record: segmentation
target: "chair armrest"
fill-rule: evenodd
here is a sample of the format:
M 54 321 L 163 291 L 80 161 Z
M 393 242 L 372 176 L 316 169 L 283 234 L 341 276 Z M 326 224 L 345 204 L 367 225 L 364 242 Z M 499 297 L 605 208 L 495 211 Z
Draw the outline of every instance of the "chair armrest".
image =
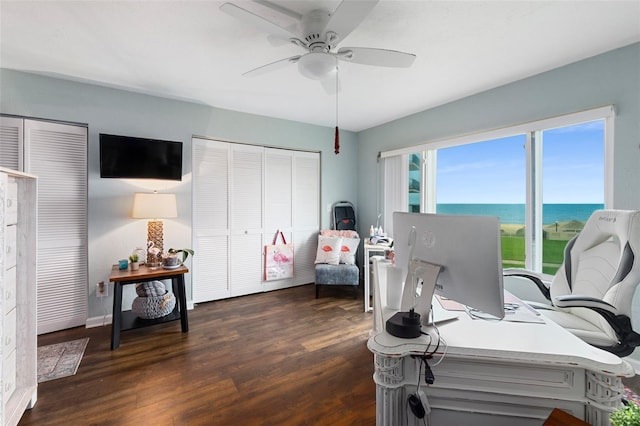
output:
M 592 297 L 579 295 L 562 295 L 554 298 L 553 301 L 554 306 L 561 308 L 582 307 L 594 310 L 602 310 L 608 312 L 613 315 L 619 315 L 616 307 L 600 299 Z
M 509 276 L 525 278 L 529 280 L 535 284 L 538 289 L 547 300 L 551 301 L 550 288 L 549 290 L 550 284 L 544 280 L 543 276 L 537 272 L 525 269 L 515 268 L 505 268 L 503 271 L 503 276 Z

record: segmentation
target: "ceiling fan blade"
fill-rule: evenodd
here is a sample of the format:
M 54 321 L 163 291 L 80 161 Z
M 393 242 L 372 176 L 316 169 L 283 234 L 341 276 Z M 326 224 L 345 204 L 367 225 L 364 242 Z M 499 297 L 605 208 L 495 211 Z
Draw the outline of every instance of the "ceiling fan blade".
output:
M 335 95 L 336 93 L 341 91 L 341 87 L 339 77 L 333 74 L 321 80 L 320 79 L 321 84 L 328 95 Z
M 282 27 L 275 23 L 270 21 L 265 18 L 231 3 L 225 3 L 220 6 L 220 10 L 242 21 L 247 22 L 271 35 L 287 40 L 291 38 L 299 38 L 300 36 L 292 32 L 288 29 Z
M 286 39 L 276 35 L 271 35 L 271 34 L 267 36 L 267 40 L 271 46 L 278 47 L 285 45 L 291 44 L 290 37 Z
M 393 67 L 410 67 L 414 62 L 416 55 L 408 53 L 392 50 L 373 48 L 351 47 L 344 47 L 337 51 L 339 59 L 355 63 L 378 66 Z
M 242 74 L 244 76 L 255 76 L 262 75 L 275 70 L 283 68 L 290 64 L 296 63 L 302 55 L 297 55 L 291 57 L 285 58 L 250 70 Z
M 324 31 L 325 33 L 330 31 L 335 33 L 343 40 L 355 29 L 377 4 L 379 0 L 343 0 L 334 12 L 330 17 Z
M 268 0 L 253 0 L 254 2 L 262 5 L 278 12 L 282 14 L 290 17 L 298 21 L 302 20 L 302 15 L 299 13 Z

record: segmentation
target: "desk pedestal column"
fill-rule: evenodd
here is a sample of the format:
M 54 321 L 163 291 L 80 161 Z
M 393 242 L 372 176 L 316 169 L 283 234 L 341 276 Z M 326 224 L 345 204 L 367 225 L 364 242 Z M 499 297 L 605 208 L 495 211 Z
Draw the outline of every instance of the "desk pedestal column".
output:
M 404 381 L 403 368 L 403 358 L 393 358 L 375 354 L 374 358 L 375 364 L 374 382 L 376 383 L 376 426 L 395 426 L 404 424 L 406 420 L 406 413 L 404 406 L 406 399 L 403 385 Z
M 376 387 L 376 426 L 396 426 L 405 424 L 407 411 L 402 408 L 406 399 L 404 396 L 405 392 L 403 387 L 393 388 L 388 388 L 378 385 Z
M 624 386 L 620 377 L 588 371 L 586 373 L 586 397 L 590 402 L 586 407 L 586 413 L 585 420 L 592 425 L 605 426 L 609 426 L 609 415 L 621 407 L 620 401 L 624 393 Z

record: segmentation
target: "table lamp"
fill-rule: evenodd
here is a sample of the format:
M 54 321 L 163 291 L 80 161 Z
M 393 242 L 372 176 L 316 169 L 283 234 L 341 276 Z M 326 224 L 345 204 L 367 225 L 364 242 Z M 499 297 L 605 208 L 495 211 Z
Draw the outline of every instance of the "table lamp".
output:
M 161 219 L 177 217 L 177 207 L 175 194 L 160 194 L 155 191 L 152 193 L 135 193 L 132 214 L 132 218 L 151 219 L 148 223 L 148 248 L 155 248 L 159 250 L 157 255 L 147 251 L 147 258 L 146 262 L 149 266 L 160 262 L 159 256 L 163 251 L 163 223 Z

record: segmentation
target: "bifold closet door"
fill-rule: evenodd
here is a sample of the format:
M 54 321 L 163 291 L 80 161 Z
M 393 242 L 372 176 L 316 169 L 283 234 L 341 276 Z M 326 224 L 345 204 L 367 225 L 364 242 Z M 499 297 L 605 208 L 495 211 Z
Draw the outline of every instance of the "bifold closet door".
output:
M 37 262 L 38 334 L 84 325 L 87 318 L 87 282 L 88 278 L 87 249 L 87 127 L 32 120 L 25 120 L 24 129 L 26 152 L 24 159 L 25 172 L 38 176 L 38 235 Z
M 3 167 L 18 171 L 23 171 L 23 135 L 24 121 L 22 118 L 8 117 L 0 117 L 0 167 Z
M 88 277 L 87 254 L 87 127 L 80 125 L 74 125 L 15 117 L 0 117 L 0 165 L 38 176 L 37 213 L 38 217 L 37 246 L 37 333 L 41 334 L 78 326 L 85 325 L 87 317 L 87 283 Z
M 259 146 L 232 144 L 231 149 L 230 200 L 231 233 L 230 244 L 230 282 L 231 296 L 237 296 L 264 291 L 262 282 L 263 248 L 262 240 L 263 228 L 263 178 L 264 148 Z
M 197 303 L 263 291 L 262 274 L 263 161 L 264 148 L 260 147 L 193 138 L 193 206 L 194 216 L 193 220 L 194 248 L 197 254 L 193 260 L 193 300 Z
M 263 245 L 272 244 L 276 231 L 280 229 L 288 243 L 292 243 L 293 221 L 293 196 L 292 191 L 294 151 L 282 149 L 266 148 L 265 153 L 264 197 L 265 201 L 265 228 Z M 293 278 L 283 279 L 265 282 L 265 290 L 272 290 L 291 287 L 293 283 Z
M 293 166 L 293 219 L 294 234 L 293 241 L 295 246 L 294 285 L 306 284 L 315 282 L 315 261 L 320 223 L 320 154 L 309 152 L 295 152 Z
M 229 214 L 229 172 L 230 144 L 193 138 L 193 234 L 195 255 L 192 260 L 193 301 L 197 303 L 221 299 L 230 297 L 229 276 L 230 225 Z
M 320 154 L 193 138 L 193 236 L 196 255 L 193 259 L 193 301 L 197 303 L 289 287 L 294 285 L 314 282 L 314 264 L 319 226 Z M 282 230 L 288 241 L 295 244 L 294 278 L 267 282 L 263 281 L 264 245 L 270 244 L 277 229 Z

